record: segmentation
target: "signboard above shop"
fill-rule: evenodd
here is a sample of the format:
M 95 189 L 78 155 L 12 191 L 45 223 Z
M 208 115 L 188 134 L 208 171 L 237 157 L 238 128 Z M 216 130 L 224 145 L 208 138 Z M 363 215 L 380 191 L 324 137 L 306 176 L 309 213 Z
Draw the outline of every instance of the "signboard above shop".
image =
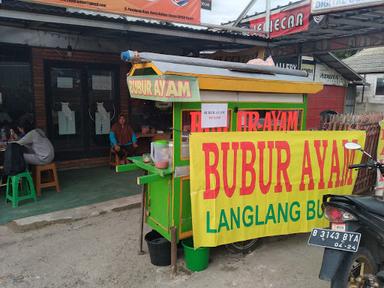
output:
M 307 71 L 308 77 L 315 82 L 319 82 L 327 85 L 344 87 L 348 86 L 348 81 L 339 73 L 333 69 L 324 64 L 316 62 L 313 58 L 309 57 L 302 58 L 301 69 Z
M 295 70 L 300 69 L 299 60 L 300 58 L 296 56 L 294 57 L 273 57 L 274 62 L 276 67 L 282 68 L 291 69 Z
M 212 0 L 201 0 L 201 8 L 207 10 L 212 10 Z
M 32 2 L 41 4 L 65 7 L 82 9 L 107 13 L 112 13 L 120 15 L 127 15 L 136 17 L 153 19 L 174 22 L 196 24 L 200 23 L 201 0 L 161 0 L 153 1 L 149 0 L 145 1 L 141 0 L 119 1 L 113 0 L 89 0 L 85 1 L 73 0 L 24 0 L 27 2 Z
M 310 11 L 310 2 L 304 2 L 303 4 L 297 5 L 292 5 L 292 7 L 285 7 L 285 9 L 276 9 L 271 11 L 270 22 L 270 31 L 269 38 L 274 38 L 294 33 L 302 32 L 307 31 L 309 27 Z M 249 19 L 242 23 L 243 26 L 247 26 L 251 29 L 253 29 L 259 32 L 264 32 L 265 30 L 266 15 L 263 13 Z
M 314 81 L 316 82 L 320 82 L 326 85 L 340 86 L 345 87 L 349 84 L 348 83 L 339 73 L 325 65 L 317 63 L 315 67 L 315 74 Z
M 308 74 L 308 78 L 315 82 L 319 82 L 328 85 L 345 87 L 348 85 L 348 81 L 339 73 L 330 67 L 324 64 L 314 61 L 313 57 L 309 57 L 303 56 L 300 64 L 299 57 L 275 57 L 274 59 L 276 68 L 277 67 L 296 70 L 299 69 L 306 71 Z
M 336 12 L 350 10 L 358 8 L 363 8 L 380 5 L 383 5 L 383 0 L 312 0 L 311 13 L 314 14 L 323 14 Z

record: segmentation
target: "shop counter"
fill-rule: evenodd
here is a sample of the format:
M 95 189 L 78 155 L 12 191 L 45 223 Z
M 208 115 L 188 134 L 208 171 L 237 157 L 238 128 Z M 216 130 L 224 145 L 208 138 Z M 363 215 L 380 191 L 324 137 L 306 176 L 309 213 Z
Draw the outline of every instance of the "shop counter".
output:
M 172 222 L 171 203 L 172 181 L 173 172 L 171 167 L 164 169 L 157 169 L 152 162 L 148 163 L 144 163 L 142 156 L 136 156 L 127 158 L 133 163 L 116 166 L 116 172 L 126 172 L 136 170 L 143 170 L 145 175 L 137 177 L 137 184 L 143 186 L 142 192 L 143 194 L 142 203 L 143 213 L 145 214 L 147 223 L 166 238 L 170 239 L 170 227 Z

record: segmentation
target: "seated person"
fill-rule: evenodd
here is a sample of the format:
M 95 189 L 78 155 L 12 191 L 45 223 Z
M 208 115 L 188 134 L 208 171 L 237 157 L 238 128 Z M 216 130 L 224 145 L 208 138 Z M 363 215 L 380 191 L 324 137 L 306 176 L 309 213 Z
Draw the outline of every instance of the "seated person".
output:
M 127 123 L 125 116 L 122 114 L 120 114 L 117 122 L 113 125 L 109 136 L 112 148 L 119 158 L 120 163 L 127 163 L 126 157 L 132 155 L 133 149 L 138 147 L 137 142 L 137 138 L 133 130 Z
M 32 121 L 28 115 L 26 115 L 21 117 L 18 125 L 18 129 L 22 136 L 18 141 L 14 141 L 25 148 L 24 158 L 27 164 L 37 165 L 41 165 L 48 164 L 52 162 L 54 158 L 54 150 L 53 146 L 50 141 L 46 136 L 44 132 L 40 129 L 34 129 Z

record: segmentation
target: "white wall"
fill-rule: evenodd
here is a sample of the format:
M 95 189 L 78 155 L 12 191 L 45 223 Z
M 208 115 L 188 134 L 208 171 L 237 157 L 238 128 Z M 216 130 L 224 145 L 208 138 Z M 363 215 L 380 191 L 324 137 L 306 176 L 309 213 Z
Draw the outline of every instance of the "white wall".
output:
M 366 85 L 364 89 L 364 96 L 363 103 L 361 103 L 362 97 L 363 87 L 358 85 L 357 89 L 357 95 L 356 108 L 355 113 L 374 112 L 384 112 L 384 95 L 376 95 L 376 90 L 377 78 L 384 78 L 384 73 L 378 73 L 376 74 L 371 74 L 361 75 L 364 77 L 365 75 L 366 82 L 370 85 Z

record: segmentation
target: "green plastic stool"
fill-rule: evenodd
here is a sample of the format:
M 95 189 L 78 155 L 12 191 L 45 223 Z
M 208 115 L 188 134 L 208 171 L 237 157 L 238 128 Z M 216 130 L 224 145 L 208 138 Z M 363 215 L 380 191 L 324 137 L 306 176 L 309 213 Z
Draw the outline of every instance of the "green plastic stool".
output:
M 33 181 L 30 172 L 26 171 L 13 176 L 8 176 L 7 180 L 6 197 L 6 203 L 8 200 L 12 203 L 12 207 L 14 208 L 18 207 L 18 203 L 21 201 L 32 199 L 36 202 L 36 193 Z

